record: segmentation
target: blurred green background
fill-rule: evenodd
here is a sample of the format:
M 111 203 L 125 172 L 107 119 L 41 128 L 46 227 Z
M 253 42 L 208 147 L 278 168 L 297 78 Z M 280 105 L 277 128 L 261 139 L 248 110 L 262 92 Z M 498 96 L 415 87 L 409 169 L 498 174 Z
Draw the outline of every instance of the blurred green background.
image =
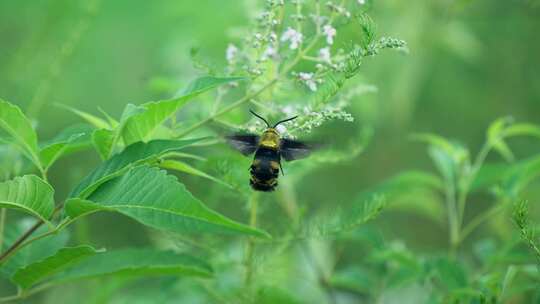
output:
M 400 38 L 408 42 L 410 54 L 406 56 L 388 52 L 364 63 L 360 78 L 379 88 L 376 94 L 363 95 L 350 109 L 356 117 L 356 127 L 366 124 L 374 125 L 374 137 L 367 150 L 354 161 L 319 170 L 308 176 L 300 188 L 309 200 L 318 197 L 339 201 L 347 198 L 348 194 L 372 186 L 404 169 L 423 169 L 435 171 L 423 146 L 410 141 L 407 136 L 415 132 L 430 132 L 458 140 L 476 153 L 483 142 L 487 125 L 498 117 L 511 116 L 516 120 L 540 124 L 540 7 L 536 1 L 443 0 L 421 1 L 377 0 L 369 13 L 378 25 L 378 33 Z M 225 50 L 229 42 L 239 40 L 236 29 L 247 26 L 260 2 L 250 0 L 241 1 L 201 0 L 197 1 L 89 0 L 42 0 L 26 1 L 0 0 L 0 96 L 18 105 L 35 120 L 41 138 L 50 138 L 60 130 L 80 120 L 72 114 L 53 105 L 60 102 L 97 115 L 100 108 L 118 118 L 126 103 L 141 103 L 170 96 L 200 74 L 190 59 L 190 48 L 198 47 L 201 58 L 218 66 L 225 65 Z M 389 238 L 403 239 L 410 246 L 419 250 L 433 250 L 447 246 L 445 227 L 433 227 L 433 223 L 404 213 L 389 211 L 378 222 Z M 98 246 L 116 247 L 147 244 L 152 236 L 143 228 L 120 216 L 105 214 L 91 220 L 95 223 L 77 230 Z M 62 195 L 66 194 L 74 182 L 100 161 L 95 154 L 89 152 L 69 157 L 58 164 L 51 173 L 51 179 Z M 516 139 L 510 143 L 518 158 L 526 158 L 540 151 L 538 140 Z M 344 138 L 355 136 L 349 124 L 329 124 L 322 132 Z M 203 196 L 207 189 L 194 177 L 185 177 L 188 188 L 197 196 Z M 356 39 L 358 32 L 338 32 L 337 45 Z M 472 197 L 472 213 L 490 202 L 488 197 Z M 540 191 L 529 189 L 528 197 L 535 211 L 540 200 Z M 497 155 L 490 155 L 488 161 L 501 161 Z M 242 202 L 232 206 L 241 208 Z M 242 214 L 235 218 L 246 219 Z

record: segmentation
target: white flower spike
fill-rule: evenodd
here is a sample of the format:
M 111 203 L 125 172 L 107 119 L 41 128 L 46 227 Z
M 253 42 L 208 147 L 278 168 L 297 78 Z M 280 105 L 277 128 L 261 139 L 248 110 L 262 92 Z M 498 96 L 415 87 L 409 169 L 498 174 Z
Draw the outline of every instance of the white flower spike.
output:
M 330 48 L 328 47 L 324 47 L 326 48 L 321 48 L 319 51 L 319 57 L 322 61 L 327 63 L 331 63 L 331 57 Z
M 330 25 L 325 25 L 323 28 L 323 32 L 326 37 L 326 40 L 329 45 L 333 44 L 334 40 L 334 38 L 337 33 L 336 29 L 334 28 Z
M 226 50 L 226 60 L 227 60 L 229 64 L 233 62 L 238 52 L 238 48 L 234 45 L 233 44 L 229 44 Z
M 317 84 L 314 78 L 313 77 L 313 73 L 300 72 L 298 75 L 299 79 L 312 91 L 316 91 L 317 89 Z
M 288 27 L 281 37 L 281 41 L 283 42 L 290 41 L 290 46 L 288 47 L 292 50 L 296 49 L 299 47 L 303 40 L 303 35 L 299 32 L 295 30 L 290 27 Z

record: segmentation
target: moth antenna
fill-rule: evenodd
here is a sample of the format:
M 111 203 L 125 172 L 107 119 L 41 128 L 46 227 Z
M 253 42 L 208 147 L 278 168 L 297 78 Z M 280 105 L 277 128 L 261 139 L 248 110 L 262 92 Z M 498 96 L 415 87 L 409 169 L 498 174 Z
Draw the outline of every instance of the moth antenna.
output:
M 249 112 L 250 110 L 250 113 L 262 120 L 264 121 L 268 128 L 270 128 L 270 125 L 266 119 L 256 113 L 252 110 L 250 108 Z
M 289 121 L 296 119 L 299 116 L 296 116 L 289 118 L 279 121 L 275 124 L 273 128 L 277 127 L 279 124 Z

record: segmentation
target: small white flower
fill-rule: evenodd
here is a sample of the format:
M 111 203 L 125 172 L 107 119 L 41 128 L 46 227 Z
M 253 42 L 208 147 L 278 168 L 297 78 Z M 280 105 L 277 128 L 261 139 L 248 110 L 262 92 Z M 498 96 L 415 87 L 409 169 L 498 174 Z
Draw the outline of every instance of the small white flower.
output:
M 263 61 L 276 56 L 277 52 L 276 51 L 273 47 L 269 46 L 268 46 L 266 50 L 263 53 L 261 57 L 261 58 Z
M 321 48 L 319 51 L 319 58 L 323 61 L 327 63 L 331 63 L 331 57 L 330 48 L 328 47 L 324 47 L 326 48 Z
M 317 89 L 317 84 L 314 78 L 313 77 L 313 73 L 309 73 L 302 72 L 298 73 L 298 75 L 299 79 L 312 91 L 316 91 Z
M 334 38 L 337 33 L 336 29 L 334 28 L 330 25 L 325 25 L 323 28 L 323 32 L 326 37 L 326 40 L 329 45 L 333 44 Z
M 232 63 L 234 60 L 238 52 L 238 48 L 232 44 L 229 44 L 226 50 L 226 60 L 230 63 Z
M 277 35 L 276 33 L 272 31 L 269 36 L 269 41 L 272 42 L 277 41 Z
M 303 35 L 299 32 L 295 30 L 290 27 L 288 27 L 281 37 L 281 41 L 283 42 L 290 41 L 290 46 L 289 46 L 291 50 L 297 49 L 302 42 L 303 38 Z
M 276 129 L 280 134 L 285 134 L 287 132 L 287 128 L 283 125 L 281 124 L 277 126 Z
M 363 5 L 366 4 L 366 0 L 359 0 L 357 1 L 359 5 Z

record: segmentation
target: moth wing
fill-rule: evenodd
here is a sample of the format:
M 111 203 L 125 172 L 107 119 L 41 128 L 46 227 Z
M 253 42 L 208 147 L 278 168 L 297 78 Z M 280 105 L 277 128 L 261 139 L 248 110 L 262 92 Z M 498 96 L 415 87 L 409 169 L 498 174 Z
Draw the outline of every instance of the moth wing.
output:
M 251 134 L 239 134 L 235 135 L 227 136 L 226 137 L 227 142 L 235 149 L 247 156 L 255 152 L 258 146 L 259 140 L 259 136 Z
M 313 146 L 309 144 L 289 139 L 282 139 L 281 142 L 280 152 L 282 157 L 287 161 L 290 161 L 304 158 L 308 156 L 311 152 L 313 150 Z

